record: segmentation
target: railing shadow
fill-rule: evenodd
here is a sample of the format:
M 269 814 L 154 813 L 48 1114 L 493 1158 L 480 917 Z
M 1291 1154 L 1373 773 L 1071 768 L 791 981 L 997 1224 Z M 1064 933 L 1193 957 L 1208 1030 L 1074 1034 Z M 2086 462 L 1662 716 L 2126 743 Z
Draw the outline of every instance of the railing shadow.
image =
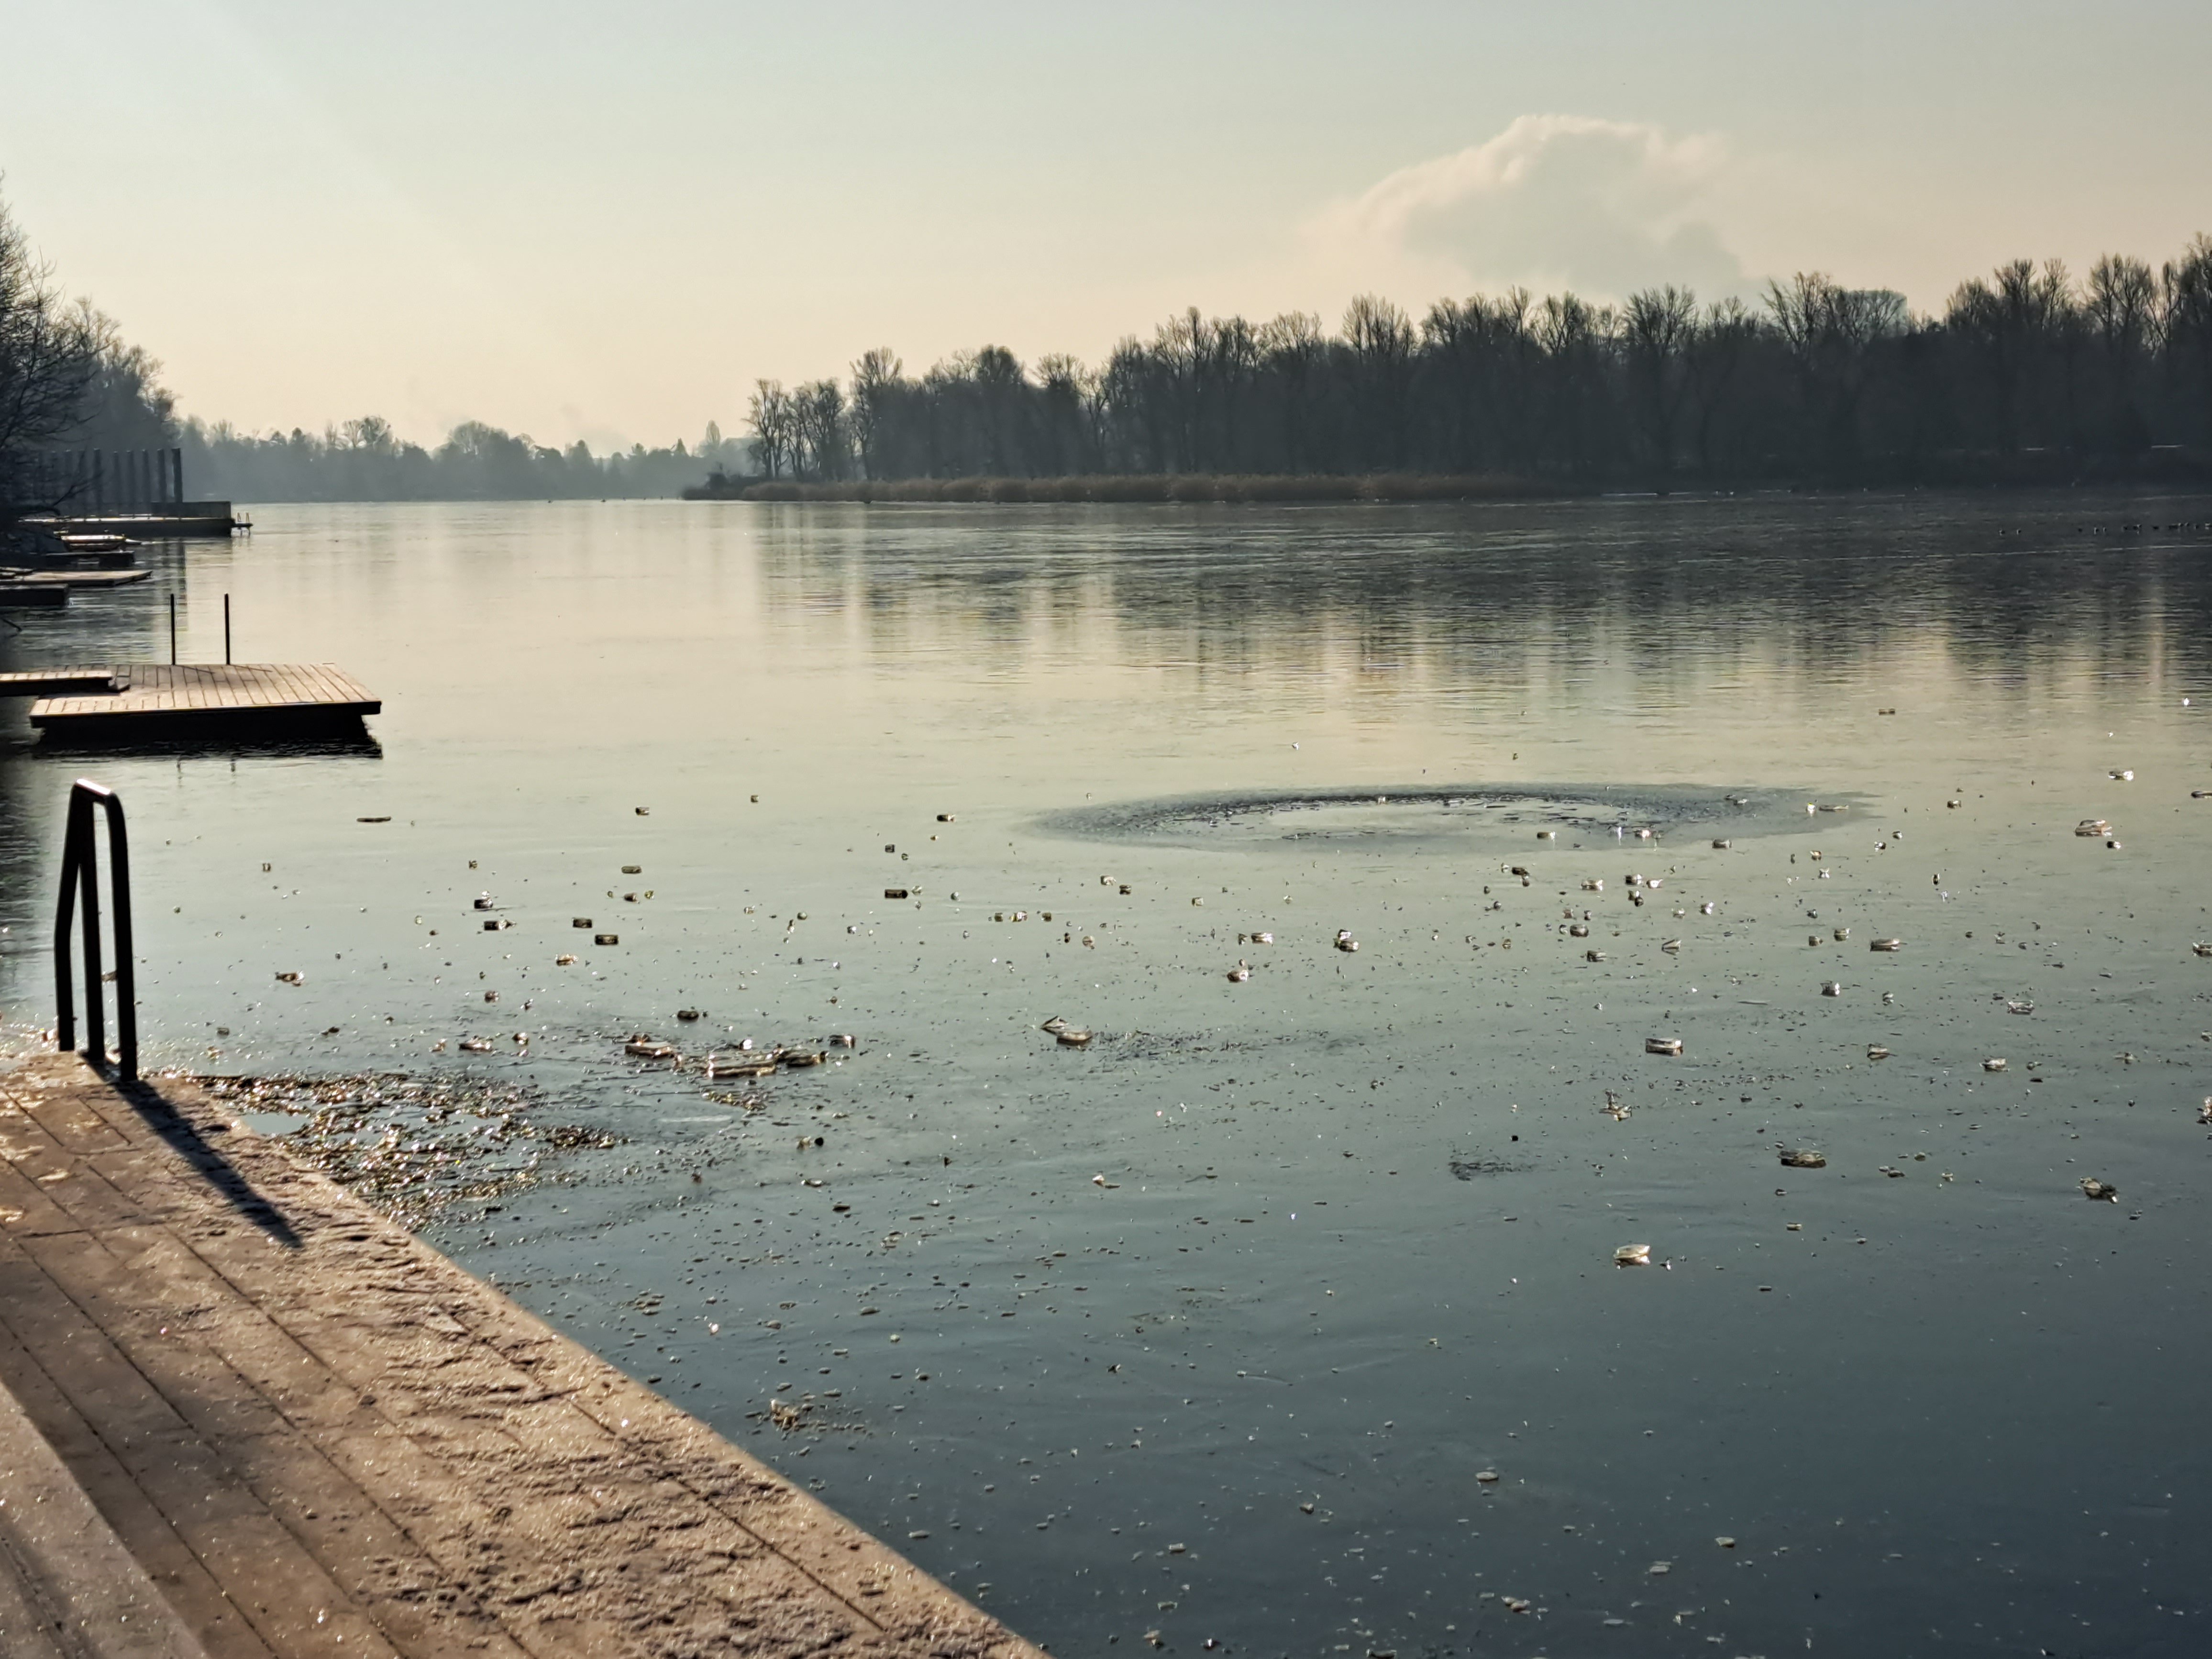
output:
M 154 1084 L 143 1079 L 127 1080 L 109 1076 L 109 1081 L 153 1133 L 187 1163 L 241 1217 L 285 1249 L 301 1249 L 305 1241 L 282 1211 L 262 1194 L 183 1112 L 166 1098 Z

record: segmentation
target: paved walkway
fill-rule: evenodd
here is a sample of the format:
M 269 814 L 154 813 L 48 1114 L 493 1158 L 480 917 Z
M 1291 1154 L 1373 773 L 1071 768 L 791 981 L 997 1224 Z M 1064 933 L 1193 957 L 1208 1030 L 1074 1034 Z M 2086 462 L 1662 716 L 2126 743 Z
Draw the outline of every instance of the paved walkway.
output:
M 7 1659 L 204 1659 L 204 1653 L 9 1393 L 0 1388 L 0 1653 Z
M 82 1560 L 115 1565 L 115 1540 L 143 1573 L 90 1607 L 57 1565 L 66 1548 L 16 1547 L 0 1526 L 0 1623 L 15 1624 L 15 1608 L 70 1603 L 44 1652 L 189 1659 L 303 1655 L 675 1659 L 828 1653 L 876 1659 L 1036 1659 L 1036 1650 L 717 1435 L 473 1278 L 184 1085 L 167 1081 L 120 1092 L 70 1057 L 0 1069 L 0 1379 L 97 1513 L 76 1516 Z M 18 1499 L 20 1458 L 0 1413 L 0 1516 Z M 130 1597 L 147 1580 L 167 1602 L 173 1623 Z

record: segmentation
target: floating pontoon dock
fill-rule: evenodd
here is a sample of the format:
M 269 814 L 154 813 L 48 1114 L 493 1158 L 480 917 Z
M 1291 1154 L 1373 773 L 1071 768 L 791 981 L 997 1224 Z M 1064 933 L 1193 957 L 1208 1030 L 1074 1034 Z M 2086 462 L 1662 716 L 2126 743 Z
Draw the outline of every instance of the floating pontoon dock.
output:
M 344 726 L 381 710 L 381 700 L 331 665 L 122 665 L 28 670 L 0 674 L 0 694 L 35 697 L 27 717 L 32 726 L 57 737 L 149 739 L 210 730 L 294 730 Z
M 141 568 L 92 569 L 77 568 L 13 569 L 0 574 L 0 583 L 33 586 L 52 586 L 68 589 L 113 587 L 137 583 L 150 579 L 151 570 Z

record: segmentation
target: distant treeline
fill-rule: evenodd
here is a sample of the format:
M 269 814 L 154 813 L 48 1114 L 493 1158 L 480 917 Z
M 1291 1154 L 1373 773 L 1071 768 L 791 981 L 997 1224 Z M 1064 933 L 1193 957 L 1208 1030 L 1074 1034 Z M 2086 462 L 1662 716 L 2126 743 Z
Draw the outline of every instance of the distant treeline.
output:
M 1510 475 L 1409 474 L 1132 474 L 1018 477 L 997 476 L 846 481 L 738 480 L 718 474 L 719 482 L 685 492 L 688 499 L 727 498 L 733 483 L 741 483 L 741 498 L 757 501 L 938 503 L 1116 503 L 1300 501 L 1311 502 L 1515 500 L 1565 492 L 1562 489 Z
M 725 441 L 712 424 L 696 451 L 681 442 L 651 451 L 640 445 L 599 457 L 580 440 L 562 450 L 478 422 L 464 422 L 433 449 L 397 439 L 387 422 L 372 416 L 312 434 L 301 430 L 259 435 L 238 432 L 226 423 L 185 422 L 174 441 L 184 448 L 185 476 L 194 495 L 245 501 L 316 501 L 586 499 L 675 496 L 714 469 L 739 465 L 743 446 Z
M 1284 495 L 1258 479 L 1365 479 L 1352 494 L 1496 494 L 1504 490 L 1767 483 L 2064 482 L 2078 478 L 2203 475 L 2212 462 L 2212 239 L 2201 235 L 2160 270 L 2136 258 L 2108 255 L 2078 283 L 2060 263 L 2016 262 L 1959 287 L 1939 315 L 1915 315 L 1897 292 L 1847 289 L 1817 273 L 1771 284 L 1758 307 L 1668 287 L 1637 293 L 1618 307 L 1522 291 L 1436 302 L 1418 319 L 1379 297 L 1355 299 L 1334 336 L 1304 313 L 1261 324 L 1189 311 L 1119 347 L 1097 368 L 1057 355 L 1027 368 L 1001 347 L 961 354 L 914 378 L 888 349 L 865 354 L 845 381 L 760 382 L 750 403 L 750 468 L 720 471 L 699 494 L 914 499 L 929 492 L 858 487 L 914 480 L 962 481 L 960 499 L 1067 499 L 1019 480 L 1084 480 L 1076 499 L 1115 499 L 1108 479 L 1152 479 L 1133 498 L 1206 495 L 1189 477 L 1245 480 L 1230 495 Z

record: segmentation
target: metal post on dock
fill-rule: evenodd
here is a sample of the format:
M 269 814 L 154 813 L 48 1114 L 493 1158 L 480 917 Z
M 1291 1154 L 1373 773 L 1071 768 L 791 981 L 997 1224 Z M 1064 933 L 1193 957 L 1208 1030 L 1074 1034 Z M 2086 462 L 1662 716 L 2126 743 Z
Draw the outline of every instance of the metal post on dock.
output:
M 225 658 L 226 666 L 232 663 L 232 641 L 230 596 L 226 592 L 223 597 Z
M 178 661 L 178 650 L 175 597 L 173 592 L 167 598 L 170 653 L 171 666 L 176 665 Z

